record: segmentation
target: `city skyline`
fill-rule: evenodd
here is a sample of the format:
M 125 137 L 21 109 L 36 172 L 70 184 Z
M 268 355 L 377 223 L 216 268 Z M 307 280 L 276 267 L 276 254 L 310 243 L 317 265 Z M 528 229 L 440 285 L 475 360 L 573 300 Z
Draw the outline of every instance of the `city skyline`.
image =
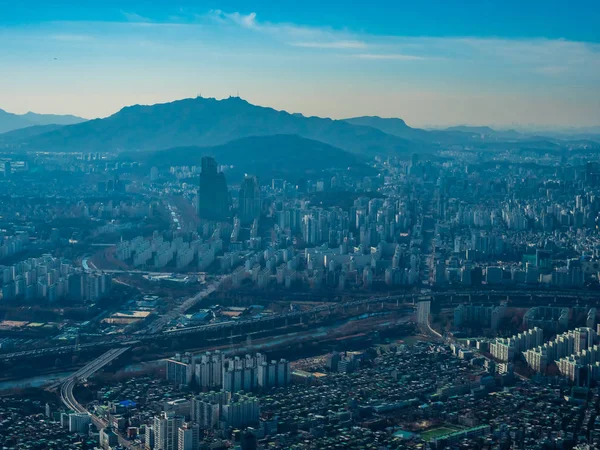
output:
M 128 105 L 161 103 L 197 95 L 222 98 L 238 94 L 252 103 L 283 110 L 338 119 L 364 115 L 402 118 L 412 126 L 489 125 L 502 127 L 516 125 L 597 126 L 600 113 L 600 93 L 596 87 L 600 63 L 600 39 L 593 26 L 599 8 L 589 1 L 576 10 L 555 2 L 545 3 L 533 2 L 517 11 L 508 4 L 472 4 L 468 9 L 442 4 L 391 5 L 384 1 L 365 9 L 343 8 L 335 2 L 320 7 L 321 15 L 312 14 L 310 6 L 253 4 L 205 2 L 197 6 L 184 2 L 174 7 L 135 1 L 97 7 L 64 1 L 50 8 L 34 0 L 17 4 L 0 3 L 0 35 L 7 46 L 0 46 L 0 55 L 6 63 L 0 81 L 6 87 L 0 95 L 0 108 L 16 113 L 34 112 L 78 115 L 86 118 L 105 117 Z
M 289 450 L 600 449 L 600 88 L 599 4 L 591 2 L 491 0 L 396 2 L 289 1 L 181 0 L 174 4 L 145 0 L 0 0 L 0 331 L 0 449 L 123 450 Z

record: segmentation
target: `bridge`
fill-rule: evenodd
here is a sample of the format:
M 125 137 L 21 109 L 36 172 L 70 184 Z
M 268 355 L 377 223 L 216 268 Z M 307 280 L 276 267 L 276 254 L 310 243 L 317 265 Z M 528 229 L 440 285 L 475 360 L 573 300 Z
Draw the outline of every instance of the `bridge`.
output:
M 76 399 L 73 392 L 75 387 L 79 381 L 83 381 L 99 371 L 107 365 L 127 351 L 130 347 L 123 347 L 114 349 L 108 351 L 73 374 L 68 377 L 63 381 L 49 387 L 48 389 L 55 389 L 60 385 L 60 392 L 61 400 L 68 409 L 78 413 L 85 413 L 90 414 L 92 422 L 99 430 L 108 426 L 108 422 L 104 419 L 94 414 L 92 414 L 82 405 Z M 128 440 L 117 430 L 115 430 L 119 440 L 119 444 L 126 448 L 133 450 L 141 450 L 137 445 Z
M 383 296 L 375 296 L 342 303 L 328 303 L 306 310 L 286 312 L 278 315 L 222 322 L 170 330 L 161 330 L 168 318 L 159 319 L 158 324 L 150 324 L 150 328 L 138 334 L 123 337 L 121 341 L 102 339 L 86 344 L 50 347 L 0 354 L 0 362 L 4 361 L 70 354 L 80 351 L 87 351 L 114 347 L 118 345 L 126 346 L 132 340 L 143 342 L 154 341 L 179 336 L 184 336 L 196 333 L 216 332 L 256 324 L 268 324 L 277 321 L 308 319 L 320 314 L 332 314 L 352 308 L 368 307 L 373 304 L 394 302 L 415 304 L 420 301 L 430 300 L 432 304 L 441 304 L 451 308 L 461 303 L 495 303 L 505 300 L 524 306 L 534 306 L 540 304 L 551 304 L 569 306 L 587 303 L 600 306 L 600 293 L 591 291 L 507 289 L 496 289 L 457 290 L 423 291 L 419 293 L 406 293 Z M 168 315 L 169 319 L 173 318 L 208 294 L 204 292 L 191 298 L 177 310 Z M 209 285 L 210 290 L 215 289 L 216 285 Z
M 100 370 L 127 351 L 130 347 L 122 347 L 114 349 L 108 351 L 96 359 L 92 361 L 65 379 L 57 382 L 51 385 L 46 389 L 51 390 L 55 390 L 62 385 L 61 390 L 61 399 L 67 408 L 71 409 L 78 412 L 85 412 L 81 410 L 81 406 L 76 403 L 72 397 L 72 391 L 77 382 L 85 380 Z M 66 387 L 70 389 L 65 389 Z
M 313 316 L 323 313 L 332 314 L 338 311 L 346 311 L 353 308 L 367 307 L 368 308 L 372 305 L 395 302 L 400 306 L 401 304 L 407 308 L 414 309 L 413 303 L 421 298 L 420 295 L 407 295 L 380 297 L 373 297 L 349 302 L 328 304 L 304 310 L 286 312 L 275 316 L 269 316 L 232 321 L 189 327 L 178 329 L 167 330 L 162 333 L 165 336 L 179 336 L 207 331 L 215 331 L 247 325 L 264 323 L 268 323 L 277 320 L 291 320 Z M 411 305 L 405 305 L 406 302 L 411 303 Z
M 364 306 L 368 308 L 373 304 L 395 302 L 399 304 L 410 303 L 407 307 L 413 308 L 412 303 L 421 297 L 412 294 L 407 295 L 380 297 L 374 297 L 348 302 L 327 304 L 304 310 L 291 311 L 280 314 L 258 318 L 251 318 L 234 321 L 229 321 L 162 331 L 150 334 L 145 333 L 126 336 L 121 340 L 114 340 L 102 339 L 91 343 L 54 347 L 48 347 L 17 352 L 0 354 L 0 361 L 33 358 L 42 356 L 68 354 L 83 350 L 92 350 L 104 347 L 127 346 L 133 342 L 145 342 L 197 333 L 218 331 L 256 324 L 264 324 L 276 321 L 284 321 L 310 317 L 323 313 L 332 314 L 338 311 L 343 311 Z

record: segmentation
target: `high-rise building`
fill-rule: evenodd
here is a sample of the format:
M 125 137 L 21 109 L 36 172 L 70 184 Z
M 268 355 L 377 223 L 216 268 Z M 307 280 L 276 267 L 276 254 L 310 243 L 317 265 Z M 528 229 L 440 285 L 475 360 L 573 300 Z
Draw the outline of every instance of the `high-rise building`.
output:
M 241 224 L 246 225 L 251 223 L 260 217 L 261 208 L 260 189 L 257 178 L 253 176 L 246 176 L 242 183 L 239 194 L 239 213 Z
M 259 402 L 257 398 L 244 395 L 236 395 L 229 403 L 223 406 L 222 413 L 223 418 L 227 425 L 227 426 L 236 428 L 239 427 L 244 427 L 258 423 L 260 411 Z
M 210 157 L 202 157 L 200 180 L 198 195 L 198 211 L 200 218 L 207 220 L 220 221 L 226 219 L 229 213 L 229 203 L 227 185 L 225 176 L 222 172 L 218 172 L 217 164 L 214 158 Z
M 228 359 L 224 361 L 222 376 L 222 386 L 224 391 L 234 393 L 242 391 L 248 392 L 254 390 L 258 385 L 258 374 L 263 362 L 266 362 L 266 356 L 258 353 L 254 356 L 246 355 L 245 358 L 236 357 L 232 359 Z M 265 387 L 263 384 L 259 386 Z
M 146 427 L 145 438 L 144 442 L 146 450 L 152 450 L 154 449 L 155 439 L 154 441 L 155 435 L 153 426 L 148 426 Z
M 73 413 L 68 415 L 69 423 L 69 431 L 74 433 L 85 434 L 87 433 L 89 425 L 91 422 L 91 415 L 88 413 Z
M 200 443 L 200 432 L 198 424 L 192 423 L 187 423 L 179 428 L 178 433 L 178 450 L 198 450 Z
M 285 386 L 289 383 L 290 377 L 290 372 L 289 363 L 286 359 L 282 359 L 278 362 L 277 369 L 277 385 L 281 387 Z
M 229 392 L 234 393 L 236 392 L 252 390 L 254 386 L 254 382 L 256 378 L 255 369 L 253 368 L 235 368 L 231 366 L 227 370 L 223 372 L 223 390 Z
M 290 374 L 289 361 L 282 359 L 278 362 L 274 360 L 269 363 L 265 361 L 261 362 L 256 371 L 257 388 L 268 389 L 277 386 L 281 387 L 289 384 L 291 379 Z
M 173 412 L 162 412 L 161 415 L 155 417 L 153 426 L 154 436 L 154 450 L 179 450 L 178 440 L 179 436 L 179 429 L 184 423 L 184 417 L 175 415 Z
M 108 427 L 101 430 L 99 434 L 99 442 L 101 447 L 106 450 L 110 449 L 118 445 L 118 437 L 112 428 Z
M 192 399 L 192 420 L 201 427 L 207 429 L 211 429 L 217 426 L 219 420 L 222 406 L 230 401 L 230 393 L 222 391 L 224 392 L 211 392 L 201 394 Z
M 221 409 L 219 403 L 215 401 L 200 399 L 194 399 L 193 404 L 194 420 L 205 429 L 211 429 L 216 427 L 218 423 Z
M 177 385 L 187 385 L 192 382 L 194 374 L 194 365 L 193 358 L 189 355 L 182 356 L 178 354 L 173 358 L 167 360 L 166 369 L 166 378 L 168 381 Z
M 223 360 L 222 355 L 218 350 L 213 353 L 208 352 L 201 357 L 200 361 L 196 364 L 195 371 L 196 380 L 200 388 L 214 388 L 222 385 L 222 378 Z

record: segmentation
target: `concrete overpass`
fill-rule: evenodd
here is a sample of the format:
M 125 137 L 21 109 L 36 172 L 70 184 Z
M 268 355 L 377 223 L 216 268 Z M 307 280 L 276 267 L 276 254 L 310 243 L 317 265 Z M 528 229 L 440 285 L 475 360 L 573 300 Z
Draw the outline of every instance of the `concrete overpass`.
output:
M 76 382 L 85 380 L 90 377 L 127 351 L 130 347 L 122 347 L 120 348 L 112 349 L 103 354 L 63 380 L 55 383 L 48 388 L 48 390 L 53 390 L 57 388 L 61 385 L 65 386 L 70 381 L 75 380 Z M 71 408 L 76 411 L 77 411 L 77 408 Z
M 119 345 L 126 345 L 131 341 L 147 342 L 197 333 L 214 332 L 256 324 L 267 324 L 277 321 L 308 319 L 322 313 L 333 314 L 339 311 L 346 311 L 350 308 L 369 307 L 374 304 L 396 302 L 400 304 L 414 304 L 419 301 L 430 300 L 432 304 L 453 307 L 461 303 L 496 303 L 503 300 L 507 300 L 519 306 L 529 306 L 553 304 L 557 306 L 573 306 L 587 303 L 591 306 L 600 306 L 600 293 L 591 291 L 573 291 L 513 289 L 495 289 L 424 291 L 420 293 L 404 293 L 395 295 L 377 296 L 341 303 L 329 303 L 305 310 L 287 312 L 279 315 L 216 323 L 163 331 L 162 326 L 216 289 L 217 282 L 210 285 L 208 292 L 204 291 L 191 298 L 175 310 L 141 333 L 122 337 L 120 341 L 113 339 L 101 339 L 95 342 L 76 345 L 49 347 L 10 353 L 0 354 L 0 361 L 4 361 L 33 358 L 43 356 L 56 356 L 80 351 L 109 348 Z
M 81 381 L 83 381 L 90 377 L 127 351 L 130 347 L 120 347 L 122 348 L 112 349 L 102 355 L 65 379 L 60 386 L 60 392 L 61 400 L 66 407 L 68 409 L 78 413 L 85 413 L 90 414 L 93 424 L 99 429 L 106 428 L 108 425 L 107 421 L 100 417 L 91 413 L 82 405 L 76 399 L 73 392 L 76 385 Z M 115 430 L 119 440 L 119 444 L 124 447 L 133 450 L 141 450 L 140 447 L 129 441 L 117 430 Z

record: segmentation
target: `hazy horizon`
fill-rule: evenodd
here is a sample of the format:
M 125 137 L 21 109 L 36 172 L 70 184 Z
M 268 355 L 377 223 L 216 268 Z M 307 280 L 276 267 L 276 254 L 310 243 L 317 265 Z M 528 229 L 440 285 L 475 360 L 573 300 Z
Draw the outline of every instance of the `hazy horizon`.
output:
M 334 117 L 305 114 L 300 111 L 296 111 L 274 108 L 274 109 L 292 114 L 301 114 L 307 117 L 311 117 L 330 118 L 334 120 L 343 120 L 366 116 L 379 117 L 383 119 L 399 119 L 404 121 L 409 127 L 427 129 L 442 129 L 465 126 L 466 127 L 489 127 L 498 130 L 508 130 L 512 129 L 532 132 L 545 130 L 558 132 L 565 131 L 576 131 L 593 129 L 594 133 L 600 129 L 600 123 L 596 125 L 580 126 L 576 125 L 548 124 L 517 123 L 507 124 L 482 123 L 478 124 L 458 122 L 454 123 L 428 124 L 416 125 L 409 122 L 403 117 L 371 115 L 367 114 L 359 114 L 355 116 Z M 6 112 L 23 116 L 29 113 L 47 115 L 72 116 L 87 120 L 102 119 L 115 114 L 125 108 L 133 106 L 151 106 L 161 104 L 174 102 L 199 97 L 184 97 L 170 100 L 165 102 L 161 101 L 156 103 L 135 103 L 130 105 L 126 105 L 105 116 L 93 117 L 84 117 L 78 114 L 66 113 L 58 113 L 50 111 L 30 111 L 18 112 L 6 110 L 0 106 L 0 110 L 4 110 Z M 219 98 L 204 96 L 200 96 L 205 99 L 214 99 L 218 101 L 225 100 L 232 97 L 236 97 L 236 95 Z M 268 108 L 273 108 L 269 105 L 262 105 L 251 102 L 248 102 L 256 106 Z M 241 100 L 248 101 L 248 100 L 240 96 Z
M 207 2 L 200 5 L 152 5 L 138 0 L 99 7 L 90 2 L 85 7 L 66 0 L 50 7 L 39 1 L 26 1 L 16 4 L 0 3 L 0 56 L 2 60 L 0 108 L 15 113 L 71 114 L 87 118 L 106 117 L 129 105 L 162 103 L 195 96 L 222 98 L 238 94 L 252 104 L 293 112 L 336 119 L 368 115 L 401 118 L 414 127 L 438 127 L 458 125 L 583 127 L 600 126 L 600 90 L 597 86 L 600 69 L 600 38 L 592 26 L 600 8 L 591 1 L 576 10 L 557 2 L 532 2 L 527 5 L 481 5 L 476 2 L 463 9 L 441 4 L 400 5 L 381 2 L 366 8 L 345 7 L 337 2 L 319 5 L 320 14 L 307 14 L 315 9 L 255 2 L 250 6 L 240 2 Z

